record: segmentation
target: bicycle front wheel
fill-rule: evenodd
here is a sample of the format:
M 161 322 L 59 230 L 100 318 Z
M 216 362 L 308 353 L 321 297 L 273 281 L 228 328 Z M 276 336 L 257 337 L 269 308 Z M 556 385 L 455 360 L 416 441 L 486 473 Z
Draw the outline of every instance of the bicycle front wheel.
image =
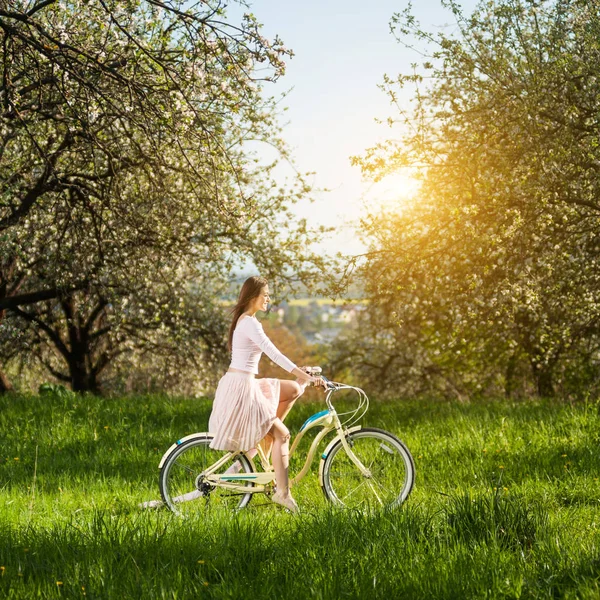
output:
M 252 497 L 252 493 L 227 489 L 210 483 L 205 478 L 205 472 L 228 452 L 209 448 L 213 437 L 208 433 L 188 440 L 177 446 L 167 458 L 160 471 L 159 486 L 163 500 L 170 510 L 180 515 L 188 516 L 211 507 L 219 507 L 230 510 L 240 509 L 246 506 Z M 235 474 L 254 473 L 253 463 L 244 454 L 234 455 L 219 468 L 218 473 L 222 474 L 228 471 Z M 236 484 L 241 487 L 254 487 L 252 481 L 240 481 Z
M 347 434 L 346 439 L 351 450 L 369 472 L 368 476 L 362 473 L 346 452 L 341 440 L 337 441 L 324 459 L 321 472 L 321 485 L 326 498 L 335 504 L 350 508 L 359 508 L 396 506 L 404 502 L 410 493 L 414 484 L 415 472 L 414 462 L 408 449 L 403 442 L 390 433 L 383 430 L 372 428 L 367 428 Z

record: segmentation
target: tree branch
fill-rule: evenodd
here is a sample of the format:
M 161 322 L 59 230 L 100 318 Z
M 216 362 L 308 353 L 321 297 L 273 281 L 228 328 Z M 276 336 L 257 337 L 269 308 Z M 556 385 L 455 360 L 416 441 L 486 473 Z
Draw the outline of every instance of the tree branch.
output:
M 22 310 L 18 307 L 12 307 L 11 311 L 25 320 L 30 323 L 34 323 L 40 327 L 48 336 L 68 362 L 69 361 L 71 353 L 61 338 L 60 335 L 37 316 Z
M 57 298 L 64 294 L 83 289 L 89 285 L 88 280 L 84 280 L 79 284 L 67 289 L 55 287 L 46 289 L 3 298 L 0 298 L 0 310 L 6 309 L 15 311 L 16 307 L 37 303 L 45 300 L 49 300 Z

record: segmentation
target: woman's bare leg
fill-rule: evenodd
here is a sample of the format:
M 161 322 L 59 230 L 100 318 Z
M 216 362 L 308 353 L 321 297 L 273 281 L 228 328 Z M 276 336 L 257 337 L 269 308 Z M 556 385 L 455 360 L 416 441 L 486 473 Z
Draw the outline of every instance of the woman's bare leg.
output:
M 242 465 L 238 459 L 225 471 L 225 474 L 233 474 L 241 472 Z M 245 453 L 248 458 L 253 459 L 258 453 L 258 451 L 255 447 Z
M 259 442 L 259 446 L 260 446 L 268 462 L 270 456 L 273 444 L 273 438 L 270 433 L 266 433 L 268 434 Z
M 288 475 L 289 459 L 289 443 L 290 435 L 289 431 L 278 417 L 274 423 L 270 431 L 273 441 L 273 454 L 272 459 L 275 475 L 278 493 L 284 497 L 289 497 L 289 479 Z
M 277 490 L 272 497 L 273 502 L 283 506 L 293 513 L 299 512 L 298 506 L 290 493 L 288 469 L 289 465 L 289 443 L 290 435 L 288 430 L 278 417 L 274 423 L 270 432 L 274 440 L 273 445 L 272 460 L 276 478 Z
M 298 382 L 291 380 L 280 380 L 280 394 L 278 407 L 275 415 L 283 422 L 285 418 L 293 406 L 296 400 L 304 391 Z M 268 459 L 272 450 L 273 442 L 273 438 L 270 432 L 260 443 L 262 449 L 265 455 Z
M 276 413 L 278 418 L 283 422 L 290 411 L 298 397 L 302 395 L 304 389 L 298 382 L 290 380 L 280 380 L 280 395 L 278 408 Z

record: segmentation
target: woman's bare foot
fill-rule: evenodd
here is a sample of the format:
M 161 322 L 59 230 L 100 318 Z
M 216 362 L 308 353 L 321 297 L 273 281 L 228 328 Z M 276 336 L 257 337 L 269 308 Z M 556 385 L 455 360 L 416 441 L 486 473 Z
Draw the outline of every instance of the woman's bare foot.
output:
M 284 496 L 276 491 L 271 498 L 273 502 L 282 506 L 291 512 L 295 514 L 300 513 L 298 505 L 295 500 L 291 495 Z

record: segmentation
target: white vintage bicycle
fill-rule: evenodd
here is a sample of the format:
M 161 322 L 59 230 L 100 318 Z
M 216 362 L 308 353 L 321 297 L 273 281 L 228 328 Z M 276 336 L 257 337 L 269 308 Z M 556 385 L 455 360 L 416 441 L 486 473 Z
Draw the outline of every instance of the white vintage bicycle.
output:
M 294 454 L 307 431 L 317 427 L 321 428 L 312 442 L 302 469 L 289 482 L 294 485 L 301 481 L 307 474 L 320 444 L 329 433 L 336 432 L 334 436 L 321 454 L 319 473 L 320 485 L 327 499 L 337 505 L 353 508 L 396 506 L 404 502 L 411 492 L 415 477 L 414 461 L 406 445 L 392 434 L 380 429 L 363 427 L 357 423 L 368 410 L 369 400 L 364 391 L 357 387 L 330 381 L 323 377 L 326 385 L 325 402 L 328 408 L 309 417 L 300 429 L 290 448 L 290 457 Z M 275 474 L 264 452 L 258 447 L 258 470 L 253 459 L 244 452 L 229 452 L 210 449 L 212 434 L 204 432 L 192 434 L 179 440 L 169 448 L 160 461 L 159 485 L 163 501 L 169 509 L 178 514 L 189 514 L 213 505 L 236 510 L 245 507 L 255 494 L 271 495 L 274 490 Z M 349 411 L 338 414 L 331 401 L 343 389 L 358 394 L 358 405 Z M 319 375 L 322 369 L 313 366 L 310 374 Z

